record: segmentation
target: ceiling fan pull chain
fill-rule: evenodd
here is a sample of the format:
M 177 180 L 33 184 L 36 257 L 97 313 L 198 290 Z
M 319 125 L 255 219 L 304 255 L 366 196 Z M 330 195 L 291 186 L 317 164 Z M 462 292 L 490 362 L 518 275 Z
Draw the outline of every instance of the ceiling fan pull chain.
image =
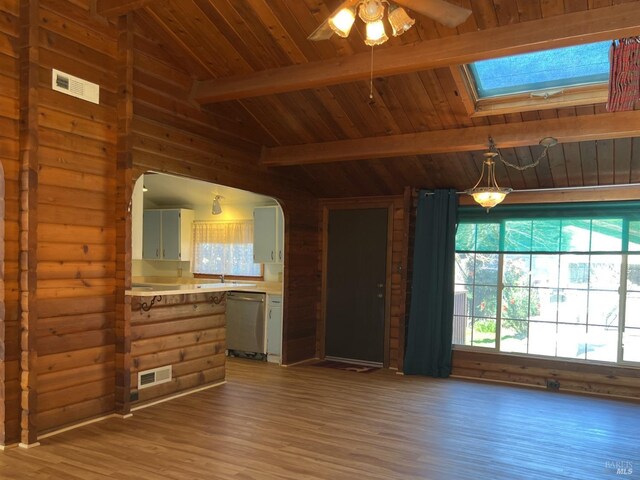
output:
M 370 75 L 370 94 L 369 98 L 371 99 L 375 98 L 373 96 L 373 54 L 374 48 L 375 47 L 371 46 L 371 56 Z

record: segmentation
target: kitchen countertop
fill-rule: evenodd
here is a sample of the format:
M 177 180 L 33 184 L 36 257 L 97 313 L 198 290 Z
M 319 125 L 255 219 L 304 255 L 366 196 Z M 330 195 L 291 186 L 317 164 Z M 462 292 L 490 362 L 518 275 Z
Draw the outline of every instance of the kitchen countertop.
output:
M 142 297 L 153 296 L 207 293 L 229 291 L 246 291 L 264 293 L 272 295 L 282 295 L 282 284 L 275 282 L 234 282 L 236 281 L 222 283 L 216 282 L 198 282 L 197 279 L 180 279 L 173 284 L 169 278 L 167 282 L 151 281 L 144 279 L 133 279 L 132 288 L 125 291 L 125 295 Z

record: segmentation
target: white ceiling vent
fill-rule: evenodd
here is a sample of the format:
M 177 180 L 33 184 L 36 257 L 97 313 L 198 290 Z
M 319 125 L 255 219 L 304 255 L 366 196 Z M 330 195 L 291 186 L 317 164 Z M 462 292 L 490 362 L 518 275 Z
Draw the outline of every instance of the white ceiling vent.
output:
M 99 104 L 99 85 L 87 81 L 63 72 L 53 69 L 52 72 L 52 86 L 53 90 L 61 92 L 96 104 Z
M 159 367 L 159 368 L 138 372 L 138 389 L 142 389 L 171 381 L 172 377 L 172 367 L 170 364 L 169 366 Z

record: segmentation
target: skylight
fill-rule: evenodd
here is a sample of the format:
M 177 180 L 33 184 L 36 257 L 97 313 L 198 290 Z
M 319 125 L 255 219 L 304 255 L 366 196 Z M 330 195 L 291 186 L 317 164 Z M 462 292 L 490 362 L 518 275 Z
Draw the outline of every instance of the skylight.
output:
M 612 42 L 606 41 L 505 57 L 476 62 L 468 65 L 474 78 L 478 98 L 483 98 L 514 94 L 546 89 L 554 89 L 607 82 L 609 75 L 609 49 Z

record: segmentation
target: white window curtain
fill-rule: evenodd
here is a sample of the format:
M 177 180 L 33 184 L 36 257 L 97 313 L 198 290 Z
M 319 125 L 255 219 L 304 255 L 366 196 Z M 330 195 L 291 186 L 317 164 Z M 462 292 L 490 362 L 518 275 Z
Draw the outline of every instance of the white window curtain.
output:
M 194 222 L 193 231 L 193 273 L 212 274 L 220 274 L 242 276 L 261 276 L 261 265 L 253 263 L 253 221 L 242 221 L 240 222 Z

